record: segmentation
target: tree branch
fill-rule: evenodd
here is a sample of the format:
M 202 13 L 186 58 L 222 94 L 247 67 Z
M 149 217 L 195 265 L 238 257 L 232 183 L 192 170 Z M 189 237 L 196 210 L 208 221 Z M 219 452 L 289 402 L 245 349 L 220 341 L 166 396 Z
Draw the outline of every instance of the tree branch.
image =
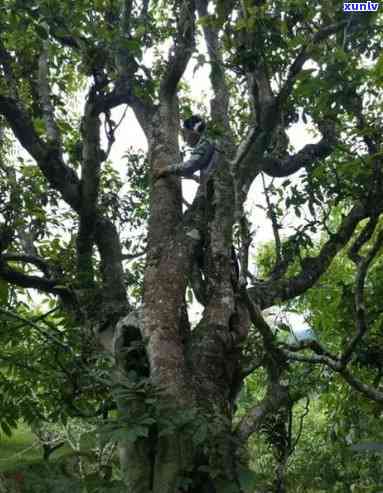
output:
M 337 359 L 322 355 L 307 356 L 296 354 L 294 352 L 283 350 L 284 355 L 288 358 L 289 361 L 294 361 L 312 364 L 323 364 L 327 366 L 335 372 L 339 373 L 350 386 L 375 402 L 383 402 L 383 392 L 376 389 L 369 385 L 363 383 L 356 377 Z
M 61 147 L 61 139 L 60 132 L 54 117 L 54 108 L 51 101 L 51 93 L 49 83 L 48 49 L 47 42 L 44 42 L 42 51 L 39 58 L 38 85 L 39 95 L 47 134 L 48 142 L 57 149 L 61 159 L 62 154 Z
M 139 257 L 143 256 L 147 254 L 147 249 L 145 249 L 136 253 L 130 254 L 122 254 L 121 259 L 122 260 L 133 260 Z
M 252 322 L 259 331 L 261 335 L 265 349 L 271 356 L 274 355 L 276 359 L 281 361 L 283 363 L 285 359 L 281 351 L 277 346 L 275 342 L 275 338 L 273 333 L 270 327 L 265 320 L 258 305 L 250 298 L 249 291 L 245 288 L 241 288 L 241 294 L 246 305 L 249 311 L 250 317 Z
M 351 373 L 346 367 L 340 371 L 341 376 L 348 382 L 350 386 L 372 400 L 376 402 L 383 403 L 383 392 L 376 389 L 369 385 L 362 383 L 358 378 L 351 374 Z
M 31 276 L 25 274 L 9 267 L 4 260 L 3 255 L 0 258 L 0 278 L 1 278 L 20 287 L 37 289 L 43 292 L 57 295 L 66 300 L 70 299 L 73 300 L 73 296 L 70 290 L 60 285 L 60 280 L 48 279 L 41 277 L 31 275 Z
M 306 403 L 305 408 L 299 419 L 299 427 L 294 441 L 293 443 L 291 439 L 292 431 L 292 417 L 291 415 L 290 426 L 290 438 L 289 455 L 292 455 L 296 448 L 302 435 L 304 418 L 306 417 L 309 412 L 310 400 L 310 399 L 307 395 L 306 398 Z
M 237 148 L 237 150 L 234 159 L 231 164 L 232 164 L 233 169 L 239 168 L 243 160 L 248 156 L 249 152 L 253 145 L 258 133 L 258 127 L 254 124 L 250 125 L 245 138 L 241 142 Z
M 350 360 L 358 344 L 368 330 L 368 326 L 366 320 L 366 310 L 364 300 L 364 293 L 365 281 L 369 267 L 383 245 L 383 231 L 380 231 L 371 249 L 367 255 L 360 260 L 356 277 L 355 300 L 356 322 L 357 333 L 354 336 L 344 351 L 340 359 L 343 366 L 346 366 Z
M 329 156 L 333 150 L 336 142 L 335 137 L 335 132 L 326 131 L 326 135 L 317 144 L 307 144 L 304 148 L 294 155 L 282 160 L 271 157 L 264 157 L 259 161 L 258 168 L 270 176 L 275 177 L 285 177 L 290 175 L 302 168 L 308 168 L 313 166 L 316 162 Z
M 81 201 L 79 230 L 77 240 L 77 266 L 81 285 L 84 287 L 89 287 L 93 286 L 94 279 L 92 255 L 96 217 L 96 208 L 98 199 L 101 163 L 103 157 L 101 152 L 100 141 L 100 120 L 98 115 L 94 110 L 94 105 L 98 98 L 96 84 L 90 88 L 86 101 L 84 114 L 81 125 L 81 129 L 83 148 L 81 165 L 82 169 L 81 186 Z
M 262 157 L 270 142 L 272 133 L 281 119 L 283 104 L 292 91 L 293 85 L 305 62 L 309 58 L 311 47 L 332 34 L 345 25 L 347 21 L 343 21 L 339 23 L 324 27 L 318 31 L 302 50 L 291 66 L 285 84 L 276 98 L 273 94 L 267 74 L 267 68 L 263 62 L 258 65 L 254 72 L 249 75 L 252 84 L 256 87 L 255 94 L 256 106 L 258 110 L 257 125 L 250 128 L 247 136 L 239 147 L 235 161 L 241 164 L 241 187 L 248 189 L 252 181 L 261 169 L 272 177 L 282 177 L 287 176 L 306 166 L 311 165 L 313 161 L 324 158 L 330 154 L 333 147 L 335 134 L 330 133 L 317 144 L 307 146 L 297 154 L 284 160 L 280 160 L 268 157 Z
M 248 289 L 249 296 L 264 309 L 274 304 L 289 300 L 301 294 L 314 285 L 319 278 L 327 269 L 336 255 L 347 243 L 350 239 L 356 227 L 360 221 L 369 216 L 366 207 L 360 203 L 353 207 L 349 213 L 343 220 L 336 234 L 332 235 L 328 241 L 323 246 L 317 257 L 307 257 L 302 261 L 303 269 L 300 273 L 292 278 L 272 281 L 261 282 L 254 286 Z
M 276 411 L 285 403 L 290 401 L 287 388 L 279 384 L 269 386 L 267 393 L 264 399 L 251 408 L 247 414 L 241 420 L 237 428 L 237 435 L 241 443 L 245 443 L 252 434 L 258 431 L 270 414 Z
M 374 215 L 367 223 L 362 230 L 353 243 L 348 252 L 349 257 L 355 264 L 359 264 L 363 258 L 359 255 L 359 251 L 366 242 L 370 240 L 371 237 L 375 230 L 376 226 L 378 222 L 378 216 Z
M 0 313 L 5 315 L 16 320 L 21 321 L 25 324 L 30 326 L 33 328 L 47 339 L 52 341 L 66 351 L 72 352 L 71 347 L 61 341 L 53 335 L 48 332 L 33 321 L 27 319 L 17 314 L 4 309 L 0 307 Z
M 319 43 L 338 31 L 340 29 L 344 27 L 349 21 L 344 19 L 343 21 L 320 28 L 309 41 L 301 50 L 289 69 L 286 80 L 277 97 L 277 105 L 280 109 L 291 93 L 295 82 L 302 69 L 304 64 L 310 57 L 312 49 Z
M 282 252 L 281 247 L 282 245 L 279 233 L 279 226 L 275 209 L 271 201 L 268 188 L 266 185 L 266 181 L 262 172 L 261 178 L 262 176 L 262 181 L 268 212 L 268 216 L 272 224 L 272 228 L 274 236 L 276 257 L 275 261 L 275 265 L 273 271 L 279 265 L 282 260 L 281 253 Z M 271 186 L 273 182 L 272 180 Z
M 246 73 L 247 84 L 251 102 L 252 109 L 255 114 L 257 125 L 263 131 L 272 132 L 276 125 L 280 120 L 280 116 L 275 110 L 275 97 L 271 86 L 269 69 L 265 55 L 265 38 L 257 36 L 252 28 L 238 32 L 238 38 L 237 43 L 244 48 L 250 54 L 254 57 L 255 67 L 254 63 L 244 66 Z M 249 16 L 248 9 L 249 5 L 244 2 L 240 2 L 240 17 L 247 21 Z M 261 5 L 258 2 L 257 6 Z
M 160 84 L 160 94 L 166 99 L 170 99 L 174 94 L 178 83 L 183 75 L 194 48 L 195 13 L 195 7 L 194 0 L 183 0 L 179 16 L 177 34 L 172 48 L 169 55 L 166 74 Z
M 118 73 L 115 81 L 113 90 L 99 95 L 94 103 L 94 112 L 95 116 L 101 113 L 107 113 L 114 108 L 123 104 L 127 104 L 133 108 L 137 118 L 143 129 L 147 134 L 148 126 L 147 122 L 151 120 L 155 109 L 153 105 L 134 94 L 133 86 L 134 80 L 134 75 L 139 68 L 142 68 L 145 72 L 145 67 L 140 67 L 135 58 L 126 48 L 119 48 L 114 54 Z M 131 38 L 131 16 L 133 5 L 132 0 L 121 0 L 120 4 L 121 6 L 120 10 L 119 27 L 121 40 Z M 146 73 L 150 76 L 150 72 L 147 69 Z M 143 7 L 143 15 L 145 8 L 145 4 Z
M 22 103 L 14 99 L 0 95 L 0 113 L 4 115 L 18 140 L 36 161 L 42 172 L 52 187 L 59 191 L 64 199 L 75 211 L 79 212 L 80 208 L 80 182 L 74 170 L 64 163 L 57 149 L 43 142 L 37 134 L 35 130 L 31 119 L 27 112 L 22 108 Z
M 228 117 L 229 91 L 226 83 L 223 58 L 219 38 L 219 32 L 218 28 L 203 24 L 203 31 L 206 44 L 211 64 L 210 79 L 215 96 L 211 103 L 211 111 L 214 122 L 224 127 L 227 135 L 231 135 L 230 124 Z M 196 2 L 199 18 L 208 16 L 208 0 L 197 0 Z M 229 1 L 222 4 L 222 8 L 226 8 L 225 19 L 230 15 L 230 11 L 233 7 L 233 3 Z
M 110 301 L 111 306 L 115 305 L 116 307 L 121 306 L 127 307 L 126 289 L 124 283 L 124 273 L 122 265 L 122 253 L 120 239 L 114 225 L 109 219 L 98 217 L 96 222 L 95 233 L 95 240 L 101 259 L 101 265 L 100 267 L 103 283 L 105 299 Z
M 7 262 L 12 261 L 17 262 L 28 263 L 33 265 L 39 269 L 46 277 L 51 277 L 51 270 L 48 263 L 40 257 L 29 255 L 13 253 L 6 253 L 1 256 Z

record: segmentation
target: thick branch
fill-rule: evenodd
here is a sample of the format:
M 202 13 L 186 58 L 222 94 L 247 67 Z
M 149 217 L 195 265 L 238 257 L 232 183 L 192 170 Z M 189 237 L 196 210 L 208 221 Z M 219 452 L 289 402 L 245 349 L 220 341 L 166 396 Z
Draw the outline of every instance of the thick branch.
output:
M 285 84 L 276 99 L 272 92 L 267 74 L 267 68 L 264 62 L 260 63 L 254 72 L 248 75 L 252 85 L 255 86 L 255 91 L 256 106 L 258 110 L 257 125 L 250 128 L 248 135 L 240 146 L 235 161 L 240 164 L 241 187 L 248 188 L 260 169 L 271 176 L 278 177 L 288 176 L 303 167 L 310 165 L 314 161 L 328 156 L 332 149 L 332 143 L 331 134 L 318 144 L 307 146 L 296 155 L 284 160 L 280 160 L 262 156 L 270 142 L 273 131 L 276 125 L 280 122 L 284 103 L 292 91 L 293 85 L 305 62 L 310 57 L 311 47 L 329 36 L 345 25 L 346 21 L 332 25 L 326 26 L 319 30 L 301 51 L 291 67 Z M 257 166 L 260 159 L 260 167 Z
M 46 277 L 50 277 L 50 273 L 51 275 L 49 264 L 45 260 L 40 257 L 30 255 L 26 255 L 14 253 L 7 253 L 2 255 L 3 260 L 7 262 L 12 261 L 17 262 L 28 263 L 33 265 L 39 269 Z
M 59 281 L 52 279 L 47 279 L 42 277 L 25 275 L 23 273 L 9 267 L 1 257 L 0 259 L 0 278 L 5 280 L 20 287 L 29 288 L 33 288 L 41 291 L 47 293 L 58 295 L 66 299 L 72 298 L 71 291 L 59 285 Z
M 313 166 L 316 162 L 329 156 L 334 147 L 334 135 L 329 135 L 322 138 L 321 141 L 315 144 L 308 144 L 296 154 L 287 158 L 282 160 L 269 157 L 265 157 L 259 162 L 258 167 L 268 175 L 274 177 L 285 177 L 290 175 L 303 168 L 307 168 Z
M 280 120 L 280 116 L 276 111 L 275 97 L 272 90 L 265 61 L 262 61 L 250 76 L 253 77 L 256 84 L 256 103 L 258 107 L 257 120 L 260 127 L 265 131 L 272 132 L 273 130 Z
M 174 44 L 170 52 L 167 64 L 168 68 L 164 77 L 161 83 L 160 92 L 166 99 L 171 98 L 174 94 L 178 83 L 183 75 L 194 48 L 195 13 L 195 7 L 194 0 L 184 0 L 179 16 L 178 25 L 178 30 Z
M 301 351 L 305 349 L 312 349 L 316 354 L 320 356 L 325 356 L 331 360 L 336 361 L 339 359 L 335 355 L 329 352 L 326 347 L 322 345 L 319 341 L 315 340 L 307 340 L 303 341 L 299 341 L 298 343 L 292 345 L 283 343 L 279 346 L 291 352 L 297 352 Z
M 275 98 L 270 81 L 270 71 L 268 66 L 268 62 L 265 58 L 265 45 L 266 41 L 265 37 L 258 37 L 253 29 L 248 29 L 238 33 L 238 44 L 244 46 L 248 53 L 252 53 L 256 62 L 256 66 L 245 64 L 247 84 L 252 108 L 257 124 L 262 131 L 272 132 L 276 125 L 280 120 L 280 116 L 275 110 Z M 248 9 L 249 5 L 241 1 L 240 15 L 244 20 L 248 20 L 249 14 Z
M 262 337 L 265 349 L 270 353 L 279 352 L 275 344 L 274 335 L 271 329 L 263 317 L 258 305 L 253 302 L 248 293 L 247 289 L 242 289 L 243 298 L 248 308 L 252 322 L 259 331 Z
M 121 0 L 120 21 L 120 35 L 121 33 L 122 37 L 126 37 L 129 36 L 130 32 L 131 24 L 131 16 L 133 5 L 133 1 L 131 0 Z
M 295 351 L 283 350 L 284 353 L 288 360 L 291 361 L 301 362 L 313 364 L 322 364 L 326 365 L 335 371 L 336 371 L 338 367 L 338 363 L 330 358 L 326 356 L 322 355 L 309 355 L 311 356 L 296 354 Z
M 20 102 L 8 97 L 0 96 L 0 113 L 4 115 L 18 140 L 36 161 L 42 172 L 53 188 L 57 189 L 61 193 L 63 198 L 75 211 L 79 211 L 80 207 L 80 193 L 79 188 L 80 183 L 75 171 L 66 165 L 61 158 L 58 150 L 43 142 L 37 134 L 34 128 L 31 118 L 22 107 Z
M 383 392 L 376 389 L 369 385 L 365 384 L 353 375 L 351 373 L 346 367 L 340 371 L 341 376 L 349 383 L 349 385 L 373 401 L 383 403 Z
M 132 82 L 134 79 L 134 75 L 129 75 L 128 68 L 125 69 L 121 66 L 121 74 L 116 82 L 113 90 L 109 93 L 99 95 L 94 104 L 94 114 L 106 113 L 116 107 L 123 104 L 129 105 L 134 111 L 138 121 L 146 135 L 148 135 L 154 114 L 156 110 L 155 106 L 135 95 L 132 86 Z
M 302 261 L 303 269 L 299 274 L 290 279 L 284 279 L 276 281 L 271 281 L 260 283 L 248 289 L 249 296 L 264 309 L 274 304 L 289 300 L 301 294 L 314 285 L 319 278 L 328 268 L 336 254 L 345 246 L 350 239 L 358 223 L 367 216 L 367 209 L 361 204 L 357 204 L 343 220 L 336 234 L 332 235 L 328 241 L 323 246 L 318 256 L 314 257 L 307 257 Z
M 271 385 L 264 399 L 254 406 L 242 419 L 238 427 L 237 432 L 238 437 L 241 443 L 245 443 L 252 434 L 258 431 L 270 414 L 276 411 L 285 403 L 289 402 L 289 397 L 287 388 L 279 384 L 275 385 Z
M 122 264 L 122 253 L 120 239 L 114 225 L 109 219 L 103 218 L 98 218 L 96 223 L 95 234 L 95 240 L 101 259 L 101 273 L 103 281 L 105 295 L 106 299 L 117 306 L 120 303 L 126 306 L 127 301 L 126 296 L 126 290 L 124 284 L 124 274 Z
M 98 116 L 94 111 L 94 105 L 98 97 L 95 86 L 92 86 L 88 94 L 81 126 L 83 144 L 81 190 L 81 202 L 79 231 L 77 239 L 78 265 L 78 271 L 81 285 L 91 287 L 93 284 L 93 274 L 92 251 L 94 240 L 94 235 L 96 216 L 96 207 L 98 198 L 101 160 L 102 160 L 100 144 L 100 120 Z
M 134 110 L 139 122 L 146 133 L 148 129 L 148 121 L 151 122 L 154 110 L 153 105 L 134 94 L 134 80 L 135 74 L 140 67 L 135 58 L 127 49 L 121 47 L 114 52 L 115 60 L 118 73 L 115 81 L 113 90 L 109 92 L 105 90 L 102 94 L 98 94 L 97 98 L 94 102 L 94 106 L 93 111 L 95 116 L 101 113 L 107 113 L 114 108 L 120 105 L 125 104 L 131 106 Z M 120 11 L 119 28 L 121 40 L 131 38 L 131 14 L 134 3 L 130 0 L 120 0 Z M 148 71 L 148 75 L 150 78 L 150 72 Z M 141 67 L 145 71 L 145 67 Z
M 247 156 L 257 136 L 258 131 L 258 127 L 254 124 L 249 127 L 246 136 L 241 142 L 237 149 L 234 160 L 232 162 L 233 169 L 235 169 L 240 166 L 241 166 L 242 162 Z
M 121 259 L 122 260 L 133 260 L 139 257 L 143 256 L 147 254 L 147 249 L 142 250 L 144 251 L 140 251 L 136 253 L 130 254 L 122 254 Z
M 55 120 L 54 113 L 54 108 L 51 101 L 51 93 L 48 78 L 49 74 L 47 44 L 45 41 L 44 46 L 39 58 L 38 85 L 39 95 L 41 103 L 44 121 L 45 123 L 48 141 L 59 150 L 60 158 L 61 156 L 61 141 L 59 129 Z
M 225 77 L 224 66 L 219 38 L 219 30 L 208 25 L 204 24 L 203 29 L 204 36 L 211 64 L 210 78 L 215 96 L 211 103 L 212 116 L 215 122 L 223 126 L 229 136 L 230 133 L 230 124 L 228 118 L 229 92 L 227 86 Z M 204 0 L 197 0 L 196 4 L 200 18 L 208 16 L 208 1 Z M 225 14 L 225 19 L 229 15 L 230 11 L 233 6 L 230 1 L 224 3 L 228 10 Z

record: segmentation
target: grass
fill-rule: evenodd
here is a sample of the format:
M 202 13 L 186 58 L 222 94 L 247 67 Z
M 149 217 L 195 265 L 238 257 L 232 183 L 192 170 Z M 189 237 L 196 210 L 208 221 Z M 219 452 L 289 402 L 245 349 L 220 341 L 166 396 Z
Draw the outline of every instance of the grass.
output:
M 21 423 L 10 438 L 3 434 L 0 435 L 0 475 L 5 472 L 7 477 L 12 477 L 17 474 L 21 475 L 23 485 L 22 489 L 23 493 L 65 493 L 69 492 L 74 493 L 98 493 L 103 492 L 120 493 L 125 490 L 120 480 L 104 480 L 96 475 L 93 479 L 90 475 L 86 480 L 86 486 L 70 468 L 69 462 L 73 462 L 73 454 L 68 446 L 64 446 L 54 451 L 48 462 L 43 460 L 43 451 L 36 438 L 27 425 Z M 84 454 L 90 447 L 90 443 L 84 443 Z M 16 487 L 15 491 L 19 491 Z
M 13 431 L 11 438 L 3 434 L 0 434 L 0 472 L 8 472 L 17 470 L 21 467 L 42 463 L 43 461 L 43 451 L 36 438 L 27 425 L 20 423 L 17 429 Z M 65 446 L 53 452 L 51 459 L 53 460 L 69 452 L 69 448 Z
M 11 437 L 9 437 L 3 434 L 0 435 L 0 472 L 17 470 L 22 465 L 31 464 L 42 461 L 42 452 L 41 447 L 37 445 L 35 437 L 26 425 L 20 424 Z

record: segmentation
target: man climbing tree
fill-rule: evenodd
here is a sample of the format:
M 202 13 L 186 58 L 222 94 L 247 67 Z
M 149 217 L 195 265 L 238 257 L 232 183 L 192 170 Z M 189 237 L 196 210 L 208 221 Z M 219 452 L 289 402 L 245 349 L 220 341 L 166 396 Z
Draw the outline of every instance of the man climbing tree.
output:
M 368 378 L 354 357 L 372 322 L 363 296 L 368 271 L 379 256 L 383 241 L 380 216 L 383 211 L 381 105 L 382 55 L 381 19 L 378 13 L 364 13 L 351 19 L 332 2 L 273 0 L 220 1 L 186 0 L 132 2 L 128 0 L 30 0 L 4 0 L 0 13 L 0 116 L 6 139 L 15 140 L 27 151 L 16 159 L 2 146 L 1 171 L 0 277 L 7 318 L 15 315 L 20 289 L 34 289 L 56 300 L 73 333 L 87 335 L 98 352 L 111 354 L 110 382 L 120 417 L 118 434 L 121 467 L 127 493 L 241 493 L 259 488 L 258 478 L 252 475 L 244 451 L 250 436 L 263 432 L 277 452 L 277 477 L 273 491 L 284 492 L 288 453 L 292 452 L 291 428 L 293 407 L 310 391 L 301 384 L 315 366 L 323 366 L 349 384 L 353 391 L 381 405 L 383 392 L 374 368 Z M 316 341 L 291 348 L 266 321 L 261 310 L 291 302 L 316 286 L 338 253 L 347 249 L 352 260 L 352 323 L 329 347 Z M 136 156 L 129 155 L 130 192 L 121 200 L 122 186 L 107 156 L 117 137 L 113 111 L 122 104 L 132 109 L 148 143 L 146 176 Z M 220 134 L 219 151 L 204 136 L 204 121 L 196 116 L 184 121 L 184 138 L 193 148 L 191 160 L 180 163 L 178 136 L 180 114 L 197 111 L 183 78 L 191 60 L 208 69 L 213 98 L 205 104 L 209 122 Z M 251 250 L 262 207 L 271 222 L 274 237 L 273 249 L 261 261 L 255 278 Z M 202 248 L 204 288 L 198 292 L 204 312 L 195 327 L 191 326 L 185 294 L 196 266 L 200 272 Z M 92 364 L 88 343 L 81 346 L 81 365 L 68 378 L 65 398 L 71 413 L 82 391 L 85 369 Z M 215 182 L 213 193 L 198 193 L 184 214 L 180 176 L 189 176 L 199 169 L 203 180 Z M 125 261 L 138 253 L 130 250 L 130 235 L 146 212 L 143 278 Z M 247 377 L 260 374 L 263 384 L 262 393 L 237 415 L 238 397 Z M 287 133 L 297 123 L 310 125 L 317 138 L 294 151 Z M 265 201 L 257 213 L 247 214 L 244 209 L 251 189 L 258 190 L 263 178 Z M 87 91 L 81 115 L 70 112 L 68 103 L 79 88 Z M 240 262 L 239 280 L 233 281 L 232 244 L 238 246 Z M 315 250 L 310 233 L 321 232 L 321 245 Z M 294 215 L 293 228 L 286 224 L 286 214 Z M 55 359 L 60 376 L 66 367 Z M 0 414 L 7 427 L 16 424 Z M 139 201 L 132 200 L 139 182 Z M 266 183 L 265 173 L 275 181 Z
M 173 174 L 180 175 L 190 179 L 196 171 L 201 171 L 201 182 L 206 183 L 208 175 L 213 171 L 218 159 L 217 155 L 218 151 L 213 143 L 208 140 L 203 134 L 206 128 L 206 125 L 202 118 L 196 115 L 194 115 L 183 122 L 182 136 L 187 144 L 192 147 L 192 151 L 190 159 L 169 165 L 162 169 L 156 171 L 155 176 L 158 178 Z

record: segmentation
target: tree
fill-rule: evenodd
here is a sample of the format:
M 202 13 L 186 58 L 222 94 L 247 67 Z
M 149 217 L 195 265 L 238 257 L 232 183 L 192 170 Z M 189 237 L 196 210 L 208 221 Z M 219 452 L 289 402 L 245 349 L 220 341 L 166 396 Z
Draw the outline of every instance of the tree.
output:
M 306 394 L 287 379 L 294 362 L 327 366 L 367 398 L 382 403 L 383 390 L 353 369 L 353 356 L 369 327 L 363 295 L 368 269 L 379 254 L 383 239 L 379 219 L 383 207 L 381 161 L 381 19 L 377 12 L 343 13 L 330 2 L 247 0 L 243 2 L 194 0 L 134 3 L 129 0 L 32 1 L 6 0 L 0 12 L 3 35 L 0 46 L 0 106 L 4 142 L 12 134 L 33 160 L 10 160 L 6 142 L 2 144 L 2 207 L 0 275 L 5 299 L 11 286 L 29 288 L 56 296 L 68 320 L 114 355 L 116 367 L 111 373 L 120 415 L 120 460 L 129 493 L 190 491 L 250 491 L 249 475 L 241 462 L 241 447 L 273 417 L 282 436 L 289 409 Z M 316 284 L 336 255 L 352 241 L 350 252 L 356 274 L 353 286 L 355 322 L 353 334 L 345 338 L 337 355 L 315 340 L 291 349 L 282 344 L 262 315 L 262 309 L 297 298 Z M 153 178 L 155 170 L 179 159 L 178 133 L 180 117 L 190 115 L 193 105 L 181 80 L 194 53 L 199 64 L 209 64 L 213 97 L 210 102 L 209 127 L 220 142 L 220 163 L 205 194 L 199 193 L 183 215 L 181 185 L 179 177 Z M 111 111 L 122 104 L 131 107 L 148 141 L 148 172 L 140 182 L 134 170 L 146 170 L 141 158 L 131 155 L 127 161 L 134 184 L 138 184 L 140 204 L 119 193 L 122 186 L 107 160 L 117 130 Z M 271 185 L 265 182 L 267 206 L 275 237 L 275 247 L 261 279 L 250 275 L 249 256 L 253 227 L 243 208 L 252 183 L 266 174 L 274 179 Z M 124 252 L 123 231 L 145 220 L 144 201 L 148 194 L 148 212 L 146 257 L 139 309 L 135 307 L 128 287 L 139 278 L 123 262 L 136 252 Z M 266 371 L 266 395 L 237 421 L 235 401 L 245 378 L 261 367 Z M 321 139 L 292 154 L 286 131 L 297 119 L 313 123 Z M 201 321 L 191 331 L 184 294 L 190 285 L 204 308 Z M 68 108 L 68 102 L 80 85 L 86 90 L 86 102 L 79 119 Z M 287 209 L 301 219 L 293 234 L 283 236 L 283 214 Z M 326 235 L 319 252 L 310 256 L 310 232 L 319 231 Z M 233 278 L 231 259 L 233 241 L 238 248 L 241 267 L 239 281 Z M 283 452 L 275 489 L 284 492 Z M 330 225 L 329 210 L 337 206 L 340 218 Z M 107 150 L 100 145 L 102 125 L 107 132 Z M 195 278 L 203 284 L 202 297 L 197 294 Z M 207 48 L 207 58 L 201 51 L 202 36 Z

